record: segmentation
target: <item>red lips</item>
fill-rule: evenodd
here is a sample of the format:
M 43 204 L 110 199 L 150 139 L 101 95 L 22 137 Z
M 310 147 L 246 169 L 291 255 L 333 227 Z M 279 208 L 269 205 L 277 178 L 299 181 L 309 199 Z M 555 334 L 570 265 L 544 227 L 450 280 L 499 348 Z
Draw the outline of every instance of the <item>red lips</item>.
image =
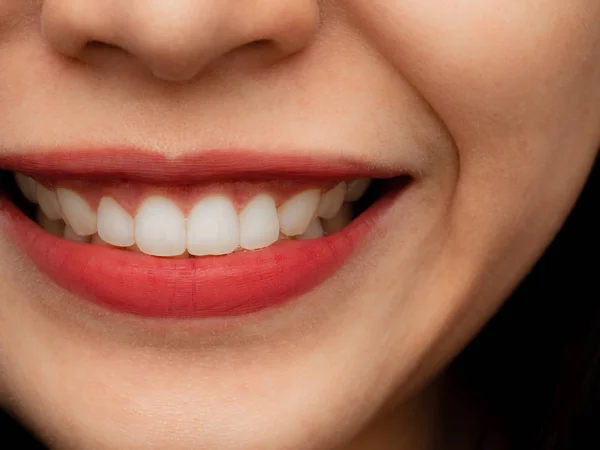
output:
M 246 314 L 277 305 L 306 293 L 333 275 L 343 264 L 386 209 L 392 199 L 391 195 L 381 199 L 343 230 L 321 239 L 302 241 L 282 241 L 264 249 L 218 256 L 189 259 L 164 259 L 112 248 L 78 243 L 50 235 L 28 218 L 5 197 L 0 202 L 0 224 L 7 234 L 30 258 L 37 267 L 63 288 L 82 298 L 121 312 L 150 317 L 208 317 Z M 37 178 L 64 179 L 124 178 L 160 183 L 190 183 L 194 180 L 237 178 L 307 178 L 334 179 L 382 176 L 384 172 L 359 166 L 355 163 L 334 163 L 305 158 L 284 158 L 236 152 L 210 152 L 174 161 L 149 153 L 113 150 L 104 152 L 55 153 L 49 156 L 15 157 L 0 159 L 0 167 L 32 175 Z

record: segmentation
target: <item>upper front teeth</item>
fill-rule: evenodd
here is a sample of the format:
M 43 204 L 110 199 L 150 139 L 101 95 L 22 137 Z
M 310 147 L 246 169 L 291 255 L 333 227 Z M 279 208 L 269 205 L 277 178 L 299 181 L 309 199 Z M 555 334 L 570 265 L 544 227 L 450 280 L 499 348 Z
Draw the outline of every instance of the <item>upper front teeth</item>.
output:
M 239 218 L 240 234 L 240 246 L 245 249 L 252 250 L 263 248 L 272 244 L 278 240 L 279 236 L 279 222 L 275 203 L 271 196 L 262 193 L 249 202 L 240 214 Z
M 143 253 L 158 256 L 177 256 L 183 254 L 186 250 L 186 225 L 185 218 L 182 212 L 172 201 L 164 197 L 155 196 L 147 199 L 141 205 L 135 218 L 135 232 L 136 244 Z
M 196 204 L 190 212 L 187 221 L 187 247 L 190 254 L 198 256 L 209 255 L 222 255 L 230 253 L 236 250 L 239 244 L 239 222 L 237 212 L 228 198 L 223 196 L 209 196 Z
M 93 211 L 86 200 L 73 190 L 64 188 L 52 190 L 21 174 L 14 174 L 19 187 L 28 200 L 39 203 L 41 211 L 37 220 L 47 231 L 73 240 L 138 249 L 144 253 L 157 256 L 176 256 L 189 254 L 197 256 L 229 254 L 239 249 L 254 250 L 271 245 L 279 239 L 281 235 L 301 239 L 313 239 L 338 231 L 350 222 L 352 207 L 343 201 L 359 198 L 367 188 L 370 180 L 358 180 L 347 183 L 342 182 L 323 194 L 317 189 L 311 189 L 298 193 L 277 207 L 273 197 L 265 193 L 256 195 L 238 214 L 231 200 L 225 195 L 208 195 L 193 206 L 186 217 L 173 201 L 163 196 L 152 196 L 143 200 L 134 218 L 112 197 L 104 195 L 99 202 L 97 211 Z
M 97 222 L 98 236 L 105 242 L 120 247 L 129 247 L 135 244 L 135 230 L 134 219 L 112 197 L 105 197 L 101 199 L 98 209 Z

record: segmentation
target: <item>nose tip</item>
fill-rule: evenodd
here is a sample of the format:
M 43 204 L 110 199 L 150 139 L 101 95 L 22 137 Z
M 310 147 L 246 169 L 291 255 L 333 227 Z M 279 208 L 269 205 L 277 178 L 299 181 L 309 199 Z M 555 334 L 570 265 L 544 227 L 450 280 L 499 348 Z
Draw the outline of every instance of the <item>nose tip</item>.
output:
M 182 81 L 191 79 L 214 61 L 241 48 L 252 49 L 251 44 L 260 42 L 260 52 L 267 52 L 271 63 L 303 49 L 313 40 L 319 25 L 319 10 L 317 0 L 184 0 L 45 0 L 43 5 L 41 19 L 44 36 L 51 47 L 56 51 L 72 58 L 84 59 L 92 43 L 103 43 L 122 50 L 145 66 L 157 77 L 165 80 Z

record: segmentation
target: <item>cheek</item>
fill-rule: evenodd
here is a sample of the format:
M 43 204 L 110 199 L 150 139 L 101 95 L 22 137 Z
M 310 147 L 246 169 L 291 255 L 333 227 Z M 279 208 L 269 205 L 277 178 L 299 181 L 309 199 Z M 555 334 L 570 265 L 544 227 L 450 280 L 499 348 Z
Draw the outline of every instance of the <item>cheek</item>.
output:
M 598 96 L 598 83 L 600 71 L 600 2 L 588 0 L 574 0 L 567 2 L 560 0 L 490 0 L 474 2 L 468 0 L 427 2 L 412 0 L 400 3 L 378 0 L 376 7 L 366 7 L 366 2 L 354 0 L 355 8 L 361 8 L 362 26 L 379 52 L 383 53 L 396 68 L 400 76 L 409 80 L 439 115 L 459 145 L 468 144 L 479 135 L 484 135 L 486 139 L 502 137 L 507 130 L 522 132 L 524 128 L 538 126 L 559 116 L 566 119 L 574 114 L 566 108 L 591 100 L 590 95 Z
M 360 12 L 362 30 L 377 50 L 385 55 L 401 77 L 407 79 L 430 105 L 451 135 L 460 162 L 454 212 L 461 220 L 469 216 L 482 219 L 471 221 L 472 226 L 486 226 L 500 236 L 504 225 L 516 234 L 518 225 L 525 229 L 550 213 L 549 222 L 556 224 L 567 212 L 594 158 L 600 134 L 600 2 L 589 0 L 490 0 L 475 2 L 469 0 L 425 2 L 414 0 L 395 2 L 380 0 L 376 3 L 354 0 L 351 5 Z

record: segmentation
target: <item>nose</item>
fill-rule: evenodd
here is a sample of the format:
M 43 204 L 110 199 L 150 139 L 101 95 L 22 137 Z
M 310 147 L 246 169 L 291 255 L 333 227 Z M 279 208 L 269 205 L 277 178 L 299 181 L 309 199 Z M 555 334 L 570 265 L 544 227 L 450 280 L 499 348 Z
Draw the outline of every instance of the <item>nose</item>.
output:
M 318 0 L 44 0 L 42 8 L 41 19 L 43 33 L 50 46 L 59 52 L 70 57 L 83 59 L 93 44 L 102 43 L 123 50 L 149 68 L 154 75 L 164 80 L 183 81 L 191 79 L 218 58 L 241 48 L 251 50 L 256 43 L 256 51 L 267 52 L 271 63 L 302 50 L 313 40 L 319 25 L 319 13 Z

